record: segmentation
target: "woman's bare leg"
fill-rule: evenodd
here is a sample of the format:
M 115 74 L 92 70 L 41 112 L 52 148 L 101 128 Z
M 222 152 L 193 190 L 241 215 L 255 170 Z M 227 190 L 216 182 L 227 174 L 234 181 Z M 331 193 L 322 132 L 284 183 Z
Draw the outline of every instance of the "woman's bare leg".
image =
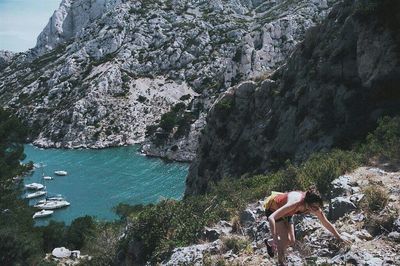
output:
M 288 246 L 293 246 L 295 243 L 295 237 L 294 224 L 290 223 L 288 225 Z
M 281 222 L 276 222 L 276 232 L 278 236 L 279 239 L 277 245 L 278 257 L 278 261 L 279 265 L 284 265 L 285 259 L 285 255 L 288 242 L 288 227 L 285 221 L 279 221 Z

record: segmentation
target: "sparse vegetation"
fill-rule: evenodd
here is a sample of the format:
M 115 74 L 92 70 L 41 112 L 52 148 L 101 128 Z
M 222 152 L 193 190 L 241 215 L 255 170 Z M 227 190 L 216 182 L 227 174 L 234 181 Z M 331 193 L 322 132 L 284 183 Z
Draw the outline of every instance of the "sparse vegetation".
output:
M 376 159 L 378 160 L 396 162 L 400 161 L 400 117 L 391 118 L 389 117 L 385 117 L 379 120 L 377 129 L 373 132 L 368 135 L 365 144 L 361 145 L 360 149 L 360 153 L 364 154 L 365 159 Z
M 388 233 L 392 229 L 393 223 L 396 218 L 396 214 L 394 213 L 368 213 L 367 216 L 366 221 L 364 225 L 371 235 L 375 236 L 384 233 Z
M 234 99 L 231 97 L 226 97 L 219 101 L 215 104 L 215 111 L 217 114 L 218 118 L 222 119 L 226 119 L 227 118 L 234 107 Z
M 139 95 L 137 100 L 141 103 L 143 103 L 147 101 L 148 100 L 145 96 Z
M 237 237 L 227 237 L 222 239 L 223 244 L 226 251 L 231 250 L 234 254 L 238 254 L 239 252 L 251 249 L 250 243 L 248 239 Z
M 367 211 L 368 212 L 378 212 L 382 210 L 386 207 L 388 200 L 389 199 L 387 191 L 380 187 L 381 186 L 374 185 L 366 188 L 363 192 L 365 196 L 364 195 L 363 202 L 363 209 Z
M 174 138 L 179 138 L 185 136 L 189 133 L 191 123 L 194 121 L 195 117 L 191 112 L 186 112 L 187 107 L 184 102 L 179 102 L 168 112 L 162 115 L 159 123 L 155 125 L 151 125 L 146 127 L 146 136 L 152 136 L 155 143 L 159 145 L 164 143 L 168 136 L 172 133 L 174 128 L 176 127 L 176 131 L 172 134 Z M 157 128 L 161 128 L 163 132 L 157 132 Z
M 189 94 L 187 94 L 180 97 L 181 102 L 182 101 L 185 101 L 191 98 L 191 95 Z

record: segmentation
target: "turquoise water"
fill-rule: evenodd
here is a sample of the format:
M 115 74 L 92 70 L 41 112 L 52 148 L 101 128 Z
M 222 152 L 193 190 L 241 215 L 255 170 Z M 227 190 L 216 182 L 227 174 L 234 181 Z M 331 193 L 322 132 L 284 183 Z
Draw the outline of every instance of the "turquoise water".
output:
M 179 199 L 183 196 L 185 179 L 188 169 L 188 164 L 178 163 L 167 163 L 159 159 L 142 156 L 137 152 L 138 146 L 121 147 L 96 150 L 39 149 L 31 145 L 25 145 L 26 161 L 31 160 L 35 163 L 45 163 L 44 174 L 52 176 L 53 180 L 42 180 L 42 172 L 41 168 L 35 170 L 33 175 L 25 179 L 25 183 L 39 182 L 45 184 L 49 194 L 62 194 L 71 203 L 69 207 L 55 211 L 51 218 L 37 219 L 37 225 L 45 224 L 51 219 L 68 223 L 79 216 L 90 215 L 103 220 L 112 220 L 118 218 L 111 209 L 121 202 L 130 204 L 153 203 L 165 198 Z M 57 170 L 64 170 L 68 172 L 68 176 L 57 176 L 53 173 Z M 37 200 L 31 200 L 30 205 L 34 204 Z
M 20 52 L 25 51 L 35 46 L 37 37 L 49 20 L 53 13 L 58 7 L 61 1 L 62 0 L 0 0 L 0 50 L 4 49 L 16 52 Z

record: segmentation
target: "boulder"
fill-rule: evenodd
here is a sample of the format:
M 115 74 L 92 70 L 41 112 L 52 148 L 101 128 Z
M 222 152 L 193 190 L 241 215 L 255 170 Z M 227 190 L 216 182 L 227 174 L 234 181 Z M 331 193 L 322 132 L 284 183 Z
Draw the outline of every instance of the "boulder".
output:
M 220 236 L 221 235 L 221 231 L 217 229 L 213 228 L 210 228 L 206 227 L 203 232 L 202 235 L 202 237 L 204 240 L 211 241 L 209 242 L 217 240 Z
M 349 199 L 344 197 L 335 197 L 331 202 L 331 207 L 329 216 L 331 220 L 336 220 L 348 213 L 357 209 L 356 205 Z
M 172 253 L 171 257 L 167 260 L 161 263 L 161 265 L 203 265 L 204 254 L 212 254 L 210 255 L 220 254 L 220 251 L 223 245 L 222 241 L 219 239 L 210 243 L 200 244 L 183 247 L 175 248 Z
M 202 265 L 203 257 L 203 253 L 207 250 L 208 244 L 203 244 L 199 245 L 195 245 L 181 248 L 178 248 L 174 249 L 172 254 L 169 260 L 165 262 L 164 262 L 160 265 L 197 265 Z
M 226 221 L 222 220 L 219 222 L 218 222 L 217 226 L 218 228 L 221 232 L 221 234 L 225 234 L 225 235 L 229 234 L 232 230 L 232 224 Z
M 332 189 L 331 194 L 333 197 L 344 196 L 351 194 L 352 189 L 350 185 L 349 184 L 351 177 L 346 175 L 341 175 L 343 176 L 340 176 L 336 179 L 331 182 L 332 186 Z
M 248 226 L 256 221 L 256 218 L 254 212 L 250 209 L 245 209 L 240 215 L 240 223 L 244 226 Z
M 355 204 L 357 204 L 363 199 L 364 195 L 363 193 L 357 193 L 350 196 L 350 201 L 354 203 Z
M 396 242 L 400 242 L 400 233 L 398 232 L 392 232 L 388 234 L 389 239 L 391 239 L 391 240 Z

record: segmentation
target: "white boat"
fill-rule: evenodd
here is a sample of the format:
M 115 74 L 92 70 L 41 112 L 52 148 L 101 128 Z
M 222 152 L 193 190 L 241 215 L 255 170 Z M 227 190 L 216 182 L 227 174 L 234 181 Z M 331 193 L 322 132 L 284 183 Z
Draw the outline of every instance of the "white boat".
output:
M 46 180 L 53 180 L 53 177 L 49 176 L 43 176 L 43 179 Z
M 50 210 L 55 209 L 66 207 L 70 205 L 70 203 L 64 200 L 59 200 L 61 201 L 47 201 L 44 203 L 42 203 L 34 205 L 34 207 L 46 210 Z
M 25 198 L 28 199 L 34 198 L 42 196 L 46 194 L 46 191 L 41 190 L 39 191 L 35 191 L 37 192 L 27 194 Z
M 33 183 L 25 185 L 25 187 L 26 189 L 39 190 L 44 188 L 44 185 L 42 184 L 36 183 Z
M 62 176 L 66 176 L 67 174 L 67 172 L 65 171 L 60 170 L 58 171 L 53 172 L 57 175 Z
M 47 198 L 43 200 L 39 200 L 37 203 L 37 204 L 41 204 L 51 201 L 66 201 L 64 200 L 66 199 L 61 196 L 55 196 L 53 197 L 47 197 Z
M 52 215 L 55 212 L 51 210 L 42 210 L 38 212 L 37 212 L 33 215 L 33 219 L 38 218 L 40 218 Z

